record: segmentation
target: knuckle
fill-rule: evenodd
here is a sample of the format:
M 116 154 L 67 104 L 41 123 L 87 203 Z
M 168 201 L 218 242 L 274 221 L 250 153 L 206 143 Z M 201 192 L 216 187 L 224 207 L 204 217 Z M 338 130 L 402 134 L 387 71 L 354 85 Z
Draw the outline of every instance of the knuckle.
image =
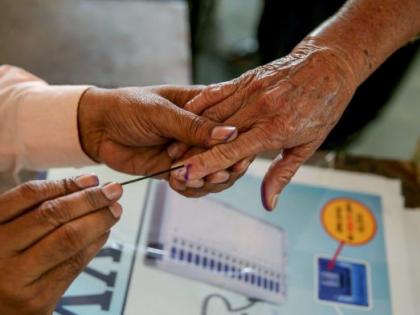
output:
M 275 96 L 271 93 L 270 93 L 261 97 L 260 102 L 260 113 L 264 115 L 271 115 L 276 112 L 278 111 L 278 101 Z
M 42 191 L 42 186 L 44 182 L 45 181 L 37 180 L 33 180 L 23 184 L 18 187 L 18 191 L 21 196 L 26 198 L 29 199 L 38 199 L 39 196 Z
M 60 183 L 62 192 L 66 195 L 74 192 L 78 190 L 77 185 L 75 181 L 75 178 L 66 178 L 59 181 Z
M 190 132 L 192 135 L 196 135 L 200 134 L 200 132 L 204 122 L 199 116 L 197 116 L 193 118 L 192 119 L 190 122 L 190 127 L 189 125 Z
M 222 122 L 225 117 L 224 116 L 222 112 L 218 106 L 215 106 L 205 111 L 204 116 L 209 119 L 213 121 L 220 122 Z
M 278 187 L 282 187 L 288 184 L 289 183 L 296 172 L 296 169 L 292 167 L 288 166 L 287 166 L 283 168 L 282 168 L 281 172 L 280 172 L 276 175 L 273 178 L 274 184 Z
M 285 173 L 281 174 L 277 177 L 276 178 L 276 182 L 277 186 L 282 187 L 288 184 L 291 180 L 294 174 L 293 173 L 289 171 L 285 171 Z
M 83 197 L 82 197 L 87 203 L 90 208 L 95 209 L 100 208 L 106 205 L 109 201 L 107 203 L 107 199 L 104 196 L 101 190 L 97 188 L 93 189 L 89 189 L 82 192 Z
M 72 224 L 67 224 L 62 227 L 62 234 L 59 240 L 61 246 L 60 247 L 63 252 L 77 252 L 83 247 L 83 243 L 79 229 L 74 225 Z
M 84 267 L 85 263 L 85 256 L 83 252 L 79 252 L 69 259 L 67 263 L 67 271 L 69 276 L 72 277 L 80 273 Z
M 57 227 L 66 222 L 70 220 L 70 216 L 68 207 L 66 202 L 62 200 L 52 199 L 54 200 L 49 200 L 43 203 L 36 211 L 38 219 L 38 222 L 42 223 L 46 223 L 51 226 Z
M 216 161 L 220 161 L 220 163 L 226 164 L 230 164 L 235 162 L 234 159 L 236 151 L 235 150 L 232 146 L 227 146 L 223 147 L 221 146 L 217 146 L 214 150 L 214 155 L 213 155 Z

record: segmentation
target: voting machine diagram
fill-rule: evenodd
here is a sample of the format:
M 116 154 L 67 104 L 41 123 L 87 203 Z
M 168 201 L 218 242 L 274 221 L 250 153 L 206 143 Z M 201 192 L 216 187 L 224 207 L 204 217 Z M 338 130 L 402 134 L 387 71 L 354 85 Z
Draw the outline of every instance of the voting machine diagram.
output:
M 151 198 L 152 208 L 149 236 L 147 243 L 146 263 L 168 272 L 218 286 L 241 293 L 248 297 L 281 304 L 286 300 L 287 290 L 286 263 L 287 259 L 286 246 L 286 235 L 283 229 L 253 217 L 238 210 L 225 203 L 209 198 L 204 198 L 193 200 L 184 197 L 171 190 L 168 185 L 159 182 Z

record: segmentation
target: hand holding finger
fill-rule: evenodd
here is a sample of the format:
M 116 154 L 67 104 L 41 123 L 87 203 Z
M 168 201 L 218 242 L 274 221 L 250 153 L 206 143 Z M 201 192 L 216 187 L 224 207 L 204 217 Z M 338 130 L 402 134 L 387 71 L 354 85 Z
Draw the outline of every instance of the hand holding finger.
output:
M 264 137 L 258 130 L 242 133 L 237 139 L 230 143 L 218 145 L 200 154 L 195 155 L 176 164 L 184 164 L 185 167 L 172 172 L 170 176 L 174 176 L 177 180 L 185 182 L 192 180 L 200 179 L 208 175 L 228 168 L 246 157 L 253 156 L 262 151 L 270 149 L 265 142 L 260 140 Z

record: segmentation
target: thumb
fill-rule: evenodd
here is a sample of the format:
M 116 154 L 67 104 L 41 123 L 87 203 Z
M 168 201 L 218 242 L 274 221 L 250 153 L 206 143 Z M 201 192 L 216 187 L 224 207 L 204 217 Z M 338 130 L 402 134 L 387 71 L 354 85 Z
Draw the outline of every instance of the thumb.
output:
M 199 116 L 177 107 L 171 107 L 171 110 L 167 114 L 161 125 L 160 131 L 162 136 L 180 141 L 187 144 L 203 147 L 210 147 L 216 144 L 229 142 L 235 139 L 238 134 L 237 128 L 233 126 L 226 126 L 212 121 L 204 117 Z
M 263 204 L 266 210 L 271 211 L 276 207 L 279 194 L 290 181 L 299 168 L 312 154 L 317 149 L 310 144 L 300 146 L 290 149 L 284 151 L 284 154 L 279 154 L 271 165 L 264 178 L 261 188 L 261 196 Z

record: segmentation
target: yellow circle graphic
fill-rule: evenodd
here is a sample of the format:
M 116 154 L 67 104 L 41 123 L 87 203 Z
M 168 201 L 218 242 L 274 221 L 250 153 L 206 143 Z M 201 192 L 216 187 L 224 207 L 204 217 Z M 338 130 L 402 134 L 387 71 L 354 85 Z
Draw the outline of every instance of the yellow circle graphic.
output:
M 325 229 L 330 236 L 341 243 L 354 246 L 362 245 L 372 240 L 376 233 L 377 227 L 375 218 L 371 210 L 366 206 L 360 202 L 349 198 L 338 198 L 330 201 L 323 208 L 321 215 L 321 221 Z

